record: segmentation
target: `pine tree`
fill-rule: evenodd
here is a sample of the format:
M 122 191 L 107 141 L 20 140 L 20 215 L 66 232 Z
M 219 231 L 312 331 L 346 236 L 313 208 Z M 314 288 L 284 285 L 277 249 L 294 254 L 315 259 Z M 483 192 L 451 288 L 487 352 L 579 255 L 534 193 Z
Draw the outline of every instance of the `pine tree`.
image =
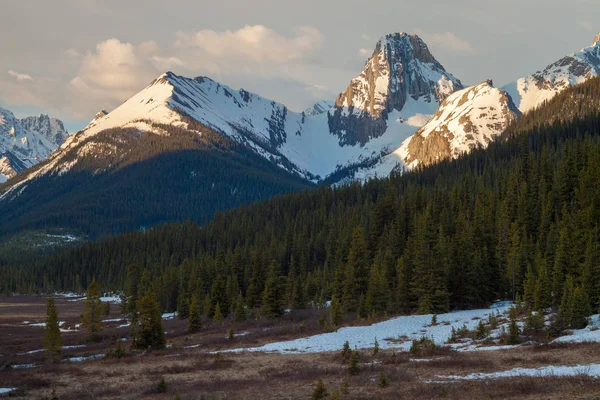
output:
M 299 278 L 294 279 L 291 294 L 291 308 L 295 310 L 306 309 L 307 305 L 306 299 L 304 293 L 304 289 L 302 284 L 302 280 Z
M 101 330 L 101 325 L 102 303 L 100 299 L 100 292 L 96 281 L 94 279 L 88 287 L 84 304 L 85 311 L 82 315 L 82 322 L 90 337 L 94 339 Z
M 360 359 L 359 351 L 355 350 L 352 353 L 350 360 L 348 369 L 348 373 L 351 375 L 356 375 L 359 373 L 360 369 L 359 365 Z
M 528 308 L 533 308 L 535 304 L 536 279 L 536 275 L 533 271 L 531 264 L 529 264 L 527 269 L 527 273 L 524 285 L 523 299 L 527 304 Z
M 213 317 L 213 321 L 216 322 L 220 322 L 223 320 L 223 316 L 221 312 L 221 310 L 220 303 L 216 303 L 216 305 Z
M 377 383 L 378 387 L 382 388 L 386 388 L 389 385 L 387 376 L 384 372 L 380 373 L 380 376 Z
M 379 341 L 378 343 L 377 338 L 375 338 L 374 342 L 373 355 L 377 355 L 379 352 L 380 347 L 379 346 Z
M 197 332 L 201 329 L 202 325 L 201 321 L 200 308 L 198 297 L 195 293 L 191 299 L 190 303 L 189 314 L 188 326 L 187 331 L 191 333 Z
M 189 317 L 190 311 L 190 305 L 188 297 L 186 293 L 183 292 L 179 294 L 177 304 L 177 310 L 178 318 L 181 319 L 186 319 Z
M 327 398 L 329 395 L 323 382 L 320 378 L 317 383 L 317 385 L 312 394 L 312 399 L 315 400 L 321 400 Z
M 239 293 L 236 302 L 236 307 L 234 313 L 234 320 L 237 322 L 242 322 L 246 320 L 247 319 L 247 315 L 245 306 L 242 295 L 243 294 Z
M 268 277 L 266 282 L 262 300 L 262 314 L 268 318 L 274 318 L 283 315 L 285 303 L 285 277 L 279 276 L 278 268 L 274 260 L 271 265 Z
M 58 316 L 53 296 L 50 294 L 47 304 L 47 314 L 44 335 L 44 351 L 46 352 L 47 356 L 52 362 L 56 362 L 60 361 L 60 356 L 62 349 L 62 338 L 59 326 Z
M 513 345 L 518 344 L 520 341 L 520 335 L 521 331 L 515 319 L 511 317 L 509 328 L 508 344 Z
M 586 292 L 584 286 L 575 288 L 569 305 L 571 318 L 570 325 L 569 327 L 572 329 L 582 329 L 586 327 L 588 323 L 588 318 L 591 313 L 591 309 L 588 296 Z
M 345 340 L 341 354 L 344 361 L 349 362 L 350 359 L 352 354 L 352 350 L 350 348 L 349 342 Z
M 330 313 L 330 323 L 332 327 L 336 327 L 340 326 L 343 321 L 343 314 L 341 306 L 339 302 L 335 296 L 331 298 Z
M 342 303 L 345 311 L 356 311 L 360 305 L 359 300 L 362 295 L 367 292 L 368 287 L 370 262 L 369 261 L 368 245 L 362 229 L 358 227 L 353 231 L 347 260 L 344 271 L 342 294 Z
M 371 273 L 366 298 L 368 312 L 373 313 L 378 316 L 384 313 L 387 309 L 389 302 L 390 295 L 386 276 L 386 272 L 381 265 L 376 264 L 371 269 Z
M 162 322 L 162 315 L 160 311 L 159 306 L 154 297 L 153 292 L 149 290 L 138 302 L 138 325 L 135 332 L 135 343 L 137 348 L 154 350 L 163 349 L 166 343 Z
M 558 316 L 560 321 L 565 328 L 569 328 L 571 326 L 573 318 L 573 310 L 572 306 L 573 302 L 572 300 L 574 289 L 574 285 L 572 277 L 569 275 L 565 281 L 561 301 L 558 312 Z
M 552 305 L 551 286 L 550 280 L 548 274 L 545 262 L 542 262 L 540 267 L 538 271 L 538 276 L 536 280 L 536 284 L 534 297 L 535 309 L 540 311 L 544 310 L 548 308 Z

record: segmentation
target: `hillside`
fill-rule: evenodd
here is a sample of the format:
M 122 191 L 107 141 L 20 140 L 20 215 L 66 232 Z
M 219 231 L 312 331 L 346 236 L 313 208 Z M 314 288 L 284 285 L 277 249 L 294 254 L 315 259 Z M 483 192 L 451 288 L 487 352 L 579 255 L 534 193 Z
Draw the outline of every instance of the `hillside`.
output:
M 7 184 L 18 185 L 24 182 L 27 189 L 16 195 L 10 191 L 4 194 L 0 222 L 0 236 L 25 230 L 58 227 L 76 236 L 87 235 L 91 238 L 110 233 L 140 229 L 167 221 L 180 221 L 189 219 L 201 222 L 209 220 L 215 212 L 282 193 L 309 187 L 310 183 L 283 171 L 239 144 L 204 127 L 197 127 L 191 120 L 188 129 L 157 125 L 153 128 L 163 133 L 141 132 L 132 128 L 106 130 L 91 139 L 83 140 L 72 146 L 64 154 L 56 153 L 52 157 L 61 156 L 64 165 L 70 165 L 59 172 L 43 174 L 28 181 L 28 174 L 34 174 L 49 165 L 53 159 L 11 179 Z M 200 137 L 193 128 L 203 129 Z

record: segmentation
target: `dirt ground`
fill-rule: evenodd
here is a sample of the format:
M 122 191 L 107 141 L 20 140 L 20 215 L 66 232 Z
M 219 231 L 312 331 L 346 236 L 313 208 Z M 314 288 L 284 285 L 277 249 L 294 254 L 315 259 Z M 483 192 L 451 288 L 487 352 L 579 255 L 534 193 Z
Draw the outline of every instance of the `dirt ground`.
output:
M 111 315 L 102 318 L 114 320 L 106 323 L 100 341 L 91 343 L 85 332 L 76 330 L 83 307 L 82 303 L 60 298 L 56 300 L 64 340 L 63 363 L 47 364 L 41 351 L 43 339 L 43 327 L 29 325 L 45 321 L 45 298 L 30 296 L 15 296 L 0 299 L 0 388 L 17 388 L 4 396 L 27 399 L 50 399 L 53 387 L 58 399 L 176 399 L 298 399 L 310 399 L 318 379 L 322 379 L 331 398 L 354 399 L 600 399 L 600 380 L 584 376 L 564 378 L 550 377 L 513 378 L 476 381 L 445 381 L 442 376 L 507 370 L 518 367 L 536 367 L 550 365 L 574 365 L 600 362 L 600 344 L 577 344 L 521 347 L 517 349 L 498 351 L 456 352 L 446 349 L 426 350 L 416 355 L 386 350 L 374 355 L 371 350 L 360 351 L 360 369 L 357 375 L 348 376 L 348 364 L 339 352 L 301 355 L 224 352 L 229 348 L 252 347 L 271 341 L 285 340 L 322 332 L 317 322 L 319 312 L 311 311 L 296 313 L 277 321 L 262 320 L 239 323 L 206 321 L 202 332 L 191 335 L 185 333 L 186 322 L 175 319 L 164 321 L 168 346 L 165 350 L 142 354 L 130 352 L 122 359 L 108 358 L 78 362 L 66 361 L 70 357 L 86 357 L 105 353 L 115 346 L 116 340 L 129 338 L 129 327 L 118 327 L 125 324 L 117 304 L 111 307 Z M 158 393 L 157 385 L 162 377 L 166 383 L 166 393 Z M 382 374 L 387 378 L 388 386 L 379 388 L 378 383 Z M 227 338 L 229 329 L 239 334 L 232 339 Z M 128 340 L 124 340 L 124 349 L 129 350 Z

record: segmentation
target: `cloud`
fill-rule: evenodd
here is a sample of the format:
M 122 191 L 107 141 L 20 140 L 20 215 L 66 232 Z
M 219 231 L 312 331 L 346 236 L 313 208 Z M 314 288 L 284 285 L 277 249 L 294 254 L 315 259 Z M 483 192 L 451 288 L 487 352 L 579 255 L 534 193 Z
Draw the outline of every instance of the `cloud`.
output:
M 153 63 L 148 62 L 147 56 L 160 51 L 157 45 L 146 42 L 136 48 L 132 43 L 124 43 L 117 39 L 109 39 L 98 44 L 93 52 L 89 52 L 84 56 L 76 76 L 72 78 L 68 85 L 69 90 L 82 101 L 80 112 L 89 112 L 88 104 L 93 103 L 97 109 L 104 107 L 111 108 L 141 89 L 160 73 Z
M 587 21 L 579 20 L 577 21 L 576 22 L 577 26 L 585 30 L 590 31 L 594 31 L 594 26 L 591 22 Z
M 20 82 L 27 81 L 33 81 L 33 79 L 30 75 L 26 74 L 19 73 L 9 69 L 8 74 L 13 77 L 18 81 Z
M 447 52 L 464 53 L 474 53 L 475 51 L 469 43 L 452 32 L 436 33 L 428 33 L 421 30 L 416 30 L 417 34 L 421 36 L 428 45 Z
M 212 30 L 201 30 L 192 34 L 179 32 L 175 46 L 179 49 L 200 49 L 213 60 L 232 59 L 239 59 L 259 63 L 285 63 L 303 60 L 310 56 L 323 45 L 324 36 L 316 28 L 310 27 L 301 27 L 296 30 L 296 35 L 290 38 L 281 35 L 273 30 L 262 25 L 247 26 L 235 31 L 228 30 L 220 32 Z
M 359 48 L 358 55 L 359 57 L 364 59 L 369 57 L 373 54 L 373 50 L 371 49 L 365 48 L 361 48 L 360 50 Z

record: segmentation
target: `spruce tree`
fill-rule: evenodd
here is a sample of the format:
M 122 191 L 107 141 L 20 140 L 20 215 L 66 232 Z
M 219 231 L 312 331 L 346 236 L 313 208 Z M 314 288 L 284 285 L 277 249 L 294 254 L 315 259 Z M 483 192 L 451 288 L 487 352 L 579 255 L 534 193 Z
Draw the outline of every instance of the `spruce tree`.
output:
M 247 315 L 245 306 L 242 294 L 240 293 L 239 292 L 236 302 L 236 307 L 234 313 L 234 320 L 237 322 L 242 322 L 246 320 L 247 319 Z
M 586 327 L 588 323 L 588 318 L 591 313 L 591 309 L 588 296 L 586 290 L 585 292 L 585 287 L 581 286 L 574 289 L 573 295 L 572 295 L 569 306 L 571 319 L 569 328 L 574 329 L 582 329 Z
M 538 271 L 538 275 L 536 281 L 535 292 L 534 297 L 535 309 L 541 311 L 549 308 L 552 304 L 551 287 L 551 283 L 548 274 L 545 262 L 542 262 Z
M 150 290 L 143 295 L 138 303 L 138 325 L 135 332 L 136 339 L 135 341 L 136 347 L 143 349 L 156 350 L 163 349 L 166 344 L 162 322 L 162 315 L 159 306 L 154 297 L 154 293 Z
M 574 285 L 572 277 L 569 275 L 565 281 L 561 301 L 558 312 L 558 316 L 561 323 L 564 328 L 568 328 L 572 326 L 571 325 L 573 318 L 573 310 L 572 306 L 573 302 L 572 300 L 574 289 Z
M 84 312 L 82 315 L 82 322 L 84 327 L 88 332 L 89 337 L 93 339 L 97 337 L 97 335 L 101 330 L 101 316 L 103 307 L 100 298 L 100 292 L 96 281 L 94 279 L 88 287 L 86 294 L 86 298 L 84 302 Z
M 57 362 L 60 361 L 60 356 L 62 349 L 62 338 L 59 326 L 58 316 L 53 296 L 50 294 L 47 304 L 47 313 L 44 334 L 44 350 L 47 354 L 47 358 L 53 362 Z
M 262 303 L 262 314 L 268 318 L 274 318 L 283 315 L 285 303 L 285 277 L 280 276 L 279 273 L 276 262 L 274 260 L 271 265 L 263 294 Z
M 332 327 L 339 327 L 343 321 L 343 315 L 342 308 L 337 298 L 335 296 L 331 298 L 330 313 L 330 323 Z
M 191 333 L 197 332 L 201 329 L 202 325 L 201 321 L 200 308 L 198 297 L 195 293 L 191 299 L 190 303 L 189 314 L 188 326 L 187 331 Z
M 216 322 L 220 322 L 223 320 L 223 316 L 221 310 L 220 303 L 216 303 L 216 305 L 213 317 L 213 321 Z
M 348 369 L 348 373 L 351 375 L 356 375 L 359 373 L 360 369 L 359 362 L 360 364 L 360 356 L 358 351 L 354 350 L 352 353 L 350 360 Z
M 311 398 L 314 400 L 321 400 L 327 398 L 329 395 L 323 382 L 322 379 L 318 379 L 317 385 L 314 390 Z

